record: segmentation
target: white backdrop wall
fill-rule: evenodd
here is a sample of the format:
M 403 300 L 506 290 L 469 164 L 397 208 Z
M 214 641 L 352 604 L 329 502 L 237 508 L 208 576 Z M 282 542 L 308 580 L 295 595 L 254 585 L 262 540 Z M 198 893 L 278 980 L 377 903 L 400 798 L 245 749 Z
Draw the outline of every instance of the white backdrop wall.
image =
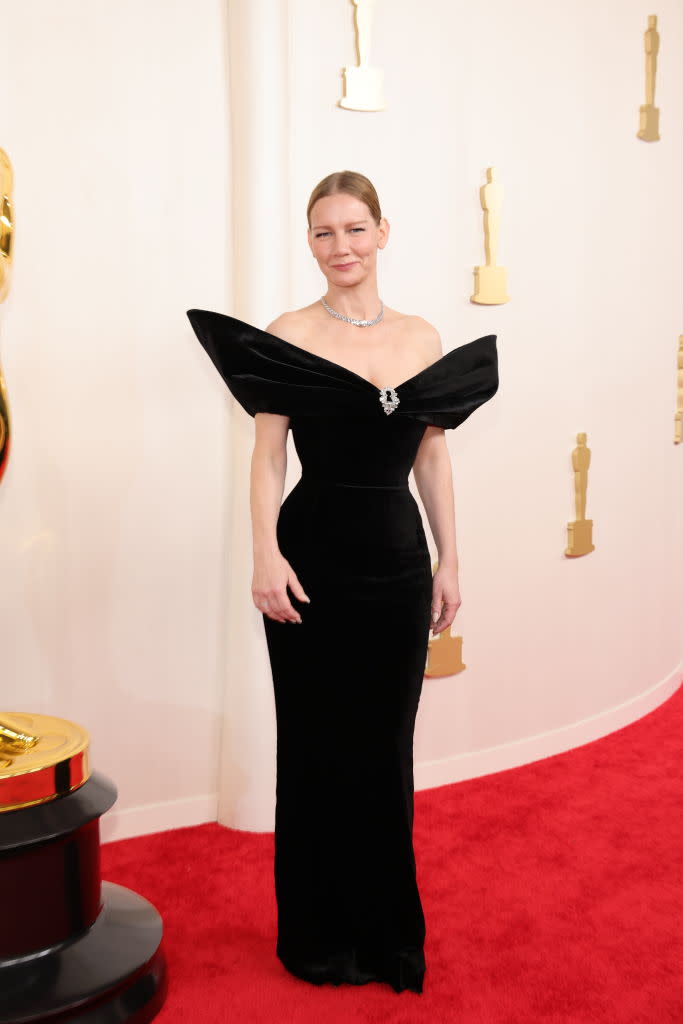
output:
M 115 780 L 119 801 L 103 822 L 103 835 L 126 834 L 214 818 L 222 678 L 219 643 L 223 623 L 227 400 L 214 389 L 212 371 L 187 336 L 185 310 L 197 299 L 214 308 L 226 306 L 228 214 L 225 21 L 221 3 L 20 2 L 1 5 L 0 140 L 15 168 L 16 245 L 13 289 L 0 311 L 0 348 L 13 414 L 13 451 L 0 491 L 1 708 L 55 714 L 78 721 L 91 730 L 93 765 Z
M 231 401 L 183 317 L 191 305 L 224 310 L 260 325 L 323 294 L 325 284 L 305 242 L 305 207 L 311 188 L 332 169 L 358 169 L 374 180 L 392 231 L 380 258 L 380 294 L 389 305 L 424 316 L 440 329 L 445 351 L 488 332 L 498 334 L 501 386 L 494 400 L 447 438 L 453 459 L 462 604 L 453 629 L 464 637 L 464 673 L 425 681 L 414 746 L 418 788 L 520 764 L 605 734 L 661 703 L 680 682 L 683 641 L 679 591 L 683 551 L 681 446 L 672 445 L 676 340 L 683 327 L 680 303 L 683 129 L 683 13 L 672 0 L 658 7 L 661 42 L 656 100 L 661 109 L 662 141 L 649 145 L 635 138 L 643 92 L 642 36 L 650 9 L 636 2 L 551 5 L 398 0 L 377 5 L 371 62 L 384 68 L 388 109 L 380 114 L 340 110 L 341 66 L 355 62 L 351 4 L 269 0 L 96 3 L 5 0 L 2 10 L 0 143 L 14 160 L 18 233 L 14 287 L 0 314 L 0 349 L 12 403 L 15 448 L 0 494 L 0 633 L 3 651 L 0 708 L 42 711 L 76 719 L 92 730 L 94 764 L 118 783 L 120 799 L 103 824 L 109 838 L 216 818 L 240 828 L 271 829 L 274 795 L 274 714 L 261 617 L 251 604 L 247 466 L 254 423 Z M 472 267 L 484 261 L 478 190 L 493 165 L 506 189 L 499 259 L 508 269 L 511 302 L 495 308 L 471 305 Z M 593 452 L 586 514 L 594 520 L 595 553 L 565 560 L 566 524 L 574 515 L 570 454 L 581 430 Z M 299 476 L 292 445 L 286 490 Z

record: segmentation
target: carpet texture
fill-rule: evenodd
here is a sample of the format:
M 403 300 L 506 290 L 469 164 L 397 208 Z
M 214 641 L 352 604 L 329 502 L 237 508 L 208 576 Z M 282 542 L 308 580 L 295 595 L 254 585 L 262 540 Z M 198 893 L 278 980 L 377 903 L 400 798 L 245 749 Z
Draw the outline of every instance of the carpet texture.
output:
M 683 787 L 680 774 L 683 749 L 683 687 L 667 701 L 636 722 L 601 739 L 532 764 L 415 794 L 414 846 L 427 926 L 425 950 L 427 965 L 423 993 L 396 992 L 383 983 L 316 987 L 290 975 L 275 956 L 276 910 L 272 873 L 273 833 L 242 833 L 212 823 L 102 845 L 102 878 L 130 887 L 151 901 L 163 915 L 170 988 L 158 1022 L 281 1024 L 537 1024 L 683 1024 Z

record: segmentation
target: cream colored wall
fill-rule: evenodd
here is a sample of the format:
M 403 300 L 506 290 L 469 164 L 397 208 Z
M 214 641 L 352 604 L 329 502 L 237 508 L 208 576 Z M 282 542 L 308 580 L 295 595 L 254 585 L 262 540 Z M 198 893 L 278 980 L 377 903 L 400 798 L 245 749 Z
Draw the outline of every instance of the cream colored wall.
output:
M 648 145 L 634 138 L 643 90 L 642 36 L 648 11 L 635 3 L 558 6 L 396 1 L 377 4 L 372 59 L 385 70 L 387 110 L 381 114 L 339 110 L 342 65 L 354 62 L 351 4 L 298 0 L 202 0 L 50 4 L 3 4 L 0 142 L 15 163 L 17 236 L 14 287 L 0 314 L 0 349 L 12 404 L 15 448 L 0 493 L 0 632 L 3 654 L 0 707 L 74 717 L 92 731 L 94 764 L 117 782 L 120 799 L 102 823 L 105 839 L 220 817 L 237 827 L 271 830 L 274 795 L 273 704 L 261 621 L 249 598 L 248 456 L 254 425 L 230 400 L 184 319 L 189 306 L 228 310 L 263 327 L 282 309 L 304 305 L 324 292 L 324 283 L 305 243 L 305 207 L 312 185 L 333 169 L 356 168 L 374 180 L 391 226 L 390 246 L 380 255 L 380 294 L 389 305 L 424 316 L 439 328 L 446 350 L 485 333 L 498 333 L 502 387 L 494 400 L 448 437 L 453 459 L 463 604 L 456 619 L 467 670 L 454 678 L 425 680 L 415 742 L 417 788 L 511 766 L 573 746 L 632 721 L 670 694 L 681 677 L 682 449 L 671 444 L 676 342 L 683 329 L 677 291 L 681 276 L 681 123 L 683 16 L 673 0 L 657 8 L 662 39 L 657 86 L 663 141 Z M 471 305 L 472 267 L 484 260 L 478 189 L 492 164 L 505 187 L 500 259 L 508 268 L 511 303 L 490 308 Z M 593 453 L 586 514 L 594 520 L 595 553 L 575 561 L 562 557 L 574 502 L 570 453 L 583 429 Z M 238 258 L 230 263 L 232 185 Z M 299 475 L 292 445 L 287 490 Z M 228 82 L 236 109 L 227 111 Z
M 0 311 L 0 350 L 9 388 L 14 432 L 11 460 L 0 490 L 0 630 L 2 657 L 0 708 L 38 711 L 75 719 L 91 730 L 93 765 L 116 781 L 120 799 L 102 823 L 105 838 L 215 818 L 223 621 L 227 398 L 216 388 L 204 355 L 187 333 L 185 309 L 194 304 L 220 308 L 226 305 L 227 159 L 224 15 L 219 1 L 101 3 L 3 3 L 0 143 L 12 157 L 15 174 L 16 242 L 13 289 Z

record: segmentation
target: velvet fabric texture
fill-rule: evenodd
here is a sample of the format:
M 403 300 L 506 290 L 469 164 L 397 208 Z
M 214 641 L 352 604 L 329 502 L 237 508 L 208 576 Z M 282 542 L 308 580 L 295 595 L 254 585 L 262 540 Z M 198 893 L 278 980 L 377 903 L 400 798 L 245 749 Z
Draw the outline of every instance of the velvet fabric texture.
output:
M 383 410 L 378 387 L 353 371 L 233 317 L 194 308 L 186 313 L 198 338 L 236 399 L 251 416 L 263 411 L 288 416 L 303 475 L 282 503 L 277 524 L 278 545 L 311 600 L 309 604 L 288 593 L 303 623 L 279 622 L 262 615 L 273 677 L 277 725 L 277 766 L 274 876 L 278 913 L 277 955 L 291 974 L 317 984 L 387 982 L 397 991 L 423 989 L 425 921 L 418 888 L 413 843 L 413 737 L 429 642 L 432 587 L 431 561 L 423 522 L 407 480 L 427 424 L 454 429 L 498 390 L 496 335 L 486 335 L 448 352 L 430 366 L 394 388 L 400 404 L 389 415 Z

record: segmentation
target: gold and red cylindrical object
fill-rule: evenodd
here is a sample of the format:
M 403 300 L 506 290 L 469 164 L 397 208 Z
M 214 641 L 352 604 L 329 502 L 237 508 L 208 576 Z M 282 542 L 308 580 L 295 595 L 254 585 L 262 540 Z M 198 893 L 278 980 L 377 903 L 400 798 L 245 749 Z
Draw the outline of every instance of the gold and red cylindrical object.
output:
M 46 802 L 71 792 L 81 786 L 90 777 L 89 734 L 83 727 L 65 719 L 37 714 L 0 712 L 0 813 Z

